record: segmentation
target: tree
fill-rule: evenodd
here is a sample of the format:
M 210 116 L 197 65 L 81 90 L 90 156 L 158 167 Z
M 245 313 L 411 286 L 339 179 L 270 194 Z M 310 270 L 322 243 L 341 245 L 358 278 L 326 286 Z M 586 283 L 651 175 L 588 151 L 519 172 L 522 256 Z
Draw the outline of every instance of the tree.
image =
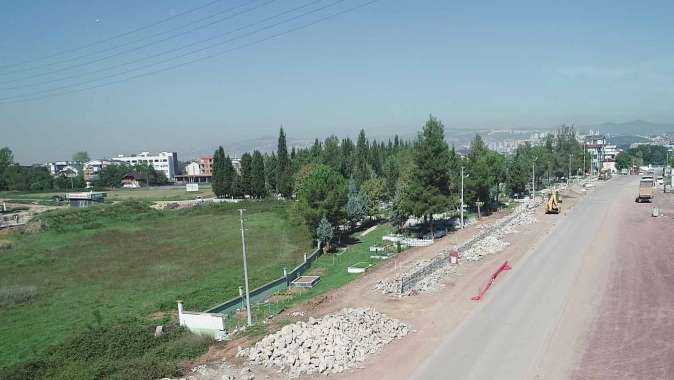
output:
M 368 179 L 370 178 L 369 155 L 369 145 L 365 133 L 362 128 L 357 139 L 355 159 L 354 168 L 354 172 L 353 174 L 357 184 L 359 186 Z
M 222 146 L 221 146 L 216 149 L 213 156 L 212 181 L 212 189 L 217 198 L 221 198 L 225 196 L 229 192 L 227 186 L 226 187 L 227 179 L 226 181 L 227 173 L 226 162 L 224 150 Z
M 264 163 L 264 159 L 262 155 L 259 151 L 255 150 L 252 157 L 251 186 L 251 195 L 257 198 L 263 198 L 266 194 L 265 168 Z
M 281 128 L 279 134 L 277 152 L 276 181 L 276 191 L 286 198 L 290 198 L 292 195 L 292 180 L 291 163 L 288 154 L 285 134 L 283 128 Z
M 5 175 L 6 170 L 12 165 L 14 164 L 14 158 L 11 149 L 7 147 L 0 148 L 0 190 L 3 190 L 7 188 L 7 183 Z
M 376 217 L 379 213 L 380 204 L 386 200 L 387 196 L 386 187 L 386 183 L 384 179 L 379 177 L 377 178 L 372 178 L 364 182 L 361 188 L 361 192 L 362 192 L 366 195 L 367 203 L 367 209 L 368 215 Z
M 90 158 L 88 152 L 84 151 L 79 151 L 81 152 L 76 152 L 72 157 L 73 161 L 83 163 L 90 161 Z
M 339 173 L 327 166 L 322 164 L 309 164 L 302 169 L 298 176 L 296 185 L 297 197 L 296 209 L 303 218 L 312 231 L 315 231 L 321 218 L 324 217 L 333 225 L 338 225 L 344 220 L 344 207 L 347 201 L 346 188 L 346 181 Z
M 334 237 L 334 228 L 330 222 L 324 216 L 320 221 L 316 229 L 316 235 L 320 243 L 326 244 L 326 251 L 330 251 L 330 244 Z
M 450 186 L 448 169 L 449 165 L 449 150 L 444 138 L 444 127 L 441 122 L 432 116 L 430 116 L 416 142 L 413 155 L 414 169 L 405 190 L 404 195 L 406 199 L 400 203 L 406 213 L 429 220 L 431 224 L 431 233 L 434 234 L 434 229 L 432 215 L 446 210 L 450 204 L 450 197 L 449 190 Z
M 277 159 L 275 153 L 270 154 L 272 155 L 265 155 L 265 163 L 264 161 L 266 183 L 267 191 L 272 193 L 276 193 L 276 183 L 277 163 Z
M 348 195 L 346 207 L 346 214 L 349 222 L 352 227 L 358 222 L 366 218 L 368 214 L 367 205 L 367 201 L 365 193 L 359 192 L 354 179 L 352 177 L 348 183 Z
M 245 195 L 253 195 L 252 186 L 252 156 L 248 153 L 244 153 L 241 157 L 241 192 Z

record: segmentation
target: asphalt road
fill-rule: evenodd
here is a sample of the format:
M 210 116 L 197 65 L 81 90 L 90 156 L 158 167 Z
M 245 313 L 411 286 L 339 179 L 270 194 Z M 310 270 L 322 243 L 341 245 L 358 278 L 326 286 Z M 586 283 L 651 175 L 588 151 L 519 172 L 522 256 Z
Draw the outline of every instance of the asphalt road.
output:
M 595 239 L 601 239 L 598 232 L 603 223 L 618 223 L 607 216 L 610 207 L 634 201 L 632 191 L 627 191 L 627 187 L 636 189 L 638 180 L 633 177 L 621 177 L 608 182 L 590 193 L 565 215 L 549 216 L 562 218 L 556 229 L 523 260 L 514 266 L 512 270 L 501 275 L 481 303 L 413 374 L 412 379 L 520 379 L 534 378 L 547 346 L 564 312 L 574 282 L 583 262 L 583 258 L 589 251 Z

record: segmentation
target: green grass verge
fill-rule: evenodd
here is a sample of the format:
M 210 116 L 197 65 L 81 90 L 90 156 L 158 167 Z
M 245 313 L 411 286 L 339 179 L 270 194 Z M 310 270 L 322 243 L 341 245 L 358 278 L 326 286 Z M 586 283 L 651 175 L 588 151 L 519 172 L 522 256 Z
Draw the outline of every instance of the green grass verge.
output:
M 278 298 L 285 298 L 277 302 L 271 300 L 267 303 L 254 305 L 252 308 L 254 321 L 259 322 L 288 308 L 324 294 L 330 291 L 341 287 L 358 278 L 361 274 L 351 274 L 346 272 L 348 267 L 359 262 L 371 263 L 374 267 L 384 260 L 369 258 L 375 253 L 369 252 L 369 246 L 382 245 L 382 237 L 393 232 L 393 228 L 383 223 L 365 236 L 360 238 L 361 232 L 354 233 L 350 238 L 354 243 L 341 253 L 337 254 L 325 254 L 318 258 L 304 275 L 321 275 L 320 282 L 312 289 L 303 290 L 298 293 L 282 292 Z M 231 315 L 227 322 L 229 330 L 245 325 L 245 316 L 242 312 L 236 315 Z M 260 335 L 257 328 L 254 335 Z
M 238 288 L 243 282 L 238 207 L 247 208 L 247 239 L 251 286 L 256 287 L 282 275 L 282 267 L 292 268 L 302 261 L 303 254 L 312 248 L 307 229 L 288 215 L 288 204 L 281 202 L 265 201 L 216 205 L 180 210 L 153 211 L 145 202 L 130 202 L 79 209 L 56 210 L 45 213 L 39 218 L 46 230 L 36 233 L 14 234 L 2 237 L 10 242 L 0 253 L 0 288 L 3 299 L 0 316 L 0 367 L 8 367 L 49 356 L 53 346 L 65 342 L 76 332 L 97 323 L 107 326 L 117 321 L 140 317 L 149 325 L 173 316 L 176 309 L 175 299 L 183 299 L 187 310 L 202 310 L 238 294 Z

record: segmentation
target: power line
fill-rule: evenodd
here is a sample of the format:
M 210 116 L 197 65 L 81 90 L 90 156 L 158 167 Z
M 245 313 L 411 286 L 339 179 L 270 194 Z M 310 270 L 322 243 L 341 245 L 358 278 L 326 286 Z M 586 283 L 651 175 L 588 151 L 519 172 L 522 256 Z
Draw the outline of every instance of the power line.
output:
M 377 2 L 381 0 L 371 0 L 366 2 L 320 18 L 308 23 L 259 39 L 216 53 L 188 61 L 147 72 L 109 82 L 67 91 L 58 91 L 43 95 L 35 96 L 25 96 L 22 98 L 10 98 L 0 99 L 0 104 L 10 104 L 45 99 L 57 96 L 77 93 L 96 89 L 116 84 L 122 83 L 172 70 L 202 61 L 215 58 L 231 52 L 243 49 L 266 42 L 297 31 L 305 29 L 320 23 L 354 11 L 360 9 Z
M 147 56 L 95 70 L 82 73 L 75 73 L 64 77 L 41 81 L 30 84 L 18 85 L 10 87 L 2 87 L 1 90 L 11 90 L 34 87 L 40 86 L 51 83 L 59 82 L 70 79 L 99 73 L 141 62 L 185 49 L 207 42 L 212 41 L 248 28 L 274 19 L 284 15 L 307 7 L 314 4 L 324 1 L 325 0 L 313 0 L 313 1 L 291 9 L 276 14 L 259 21 L 253 22 L 218 35 L 184 45 Z M 277 0 L 270 0 L 267 4 Z M 1 84 L 8 82 L 0 82 Z
M 128 49 L 100 58 L 69 66 L 62 68 L 52 69 L 45 72 L 8 80 L 0 82 L 0 84 L 11 83 L 18 81 L 28 80 L 52 74 L 69 70 L 73 68 L 80 67 L 95 63 L 127 53 L 137 51 L 149 46 L 162 43 L 170 40 L 239 16 L 254 11 L 272 3 L 278 0 L 270 0 L 261 4 L 251 7 L 240 12 L 187 30 L 179 33 L 175 33 L 163 39 L 143 45 Z M 242 4 L 222 10 L 211 15 L 187 23 L 175 28 L 163 31 L 131 41 L 127 41 L 123 43 L 85 54 L 69 58 L 59 61 L 51 62 L 37 66 L 23 68 L 12 71 L 0 72 L 0 75 L 8 75 L 37 70 L 50 66 L 76 61 L 89 57 L 112 51 L 165 34 L 177 31 L 193 25 L 200 22 L 243 7 L 248 4 Z
M 132 73 L 136 71 L 174 61 L 178 59 L 185 58 L 209 49 L 245 38 L 266 30 L 288 23 L 317 12 L 327 9 L 345 1 L 346 0 L 337 0 L 331 3 L 285 19 L 281 21 L 268 25 L 229 39 L 186 52 L 177 56 L 157 62 L 150 63 L 133 68 L 103 76 L 103 77 L 91 79 L 77 83 L 64 85 L 31 94 L 8 96 L 0 99 L 1 102 L 25 96 L 37 96 L 56 91 L 67 90 L 70 88 L 85 85 L 103 80 L 109 79 Z
M 83 45 L 58 52 L 35 59 L 38 60 L 42 60 L 51 58 L 65 54 L 85 49 L 89 47 L 94 46 L 136 33 L 143 30 L 149 29 L 158 25 L 160 25 L 171 20 L 208 7 L 223 0 L 213 0 L 200 6 L 195 7 L 160 20 L 153 23 L 136 28 L 132 30 L 115 35 Z M 11 66 L 23 65 L 30 62 L 30 60 L 26 61 L 10 64 L 0 65 L 0 68 Z

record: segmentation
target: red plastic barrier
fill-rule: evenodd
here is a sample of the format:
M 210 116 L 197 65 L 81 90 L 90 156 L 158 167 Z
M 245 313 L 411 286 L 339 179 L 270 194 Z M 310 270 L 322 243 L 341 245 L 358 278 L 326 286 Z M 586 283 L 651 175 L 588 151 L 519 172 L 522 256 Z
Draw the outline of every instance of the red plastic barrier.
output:
M 507 260 L 497 269 L 497 271 L 492 274 L 484 288 L 481 290 L 479 294 L 471 298 L 471 300 L 473 300 L 477 301 L 481 300 L 487 291 L 491 286 L 499 274 L 504 271 L 512 269 Z

